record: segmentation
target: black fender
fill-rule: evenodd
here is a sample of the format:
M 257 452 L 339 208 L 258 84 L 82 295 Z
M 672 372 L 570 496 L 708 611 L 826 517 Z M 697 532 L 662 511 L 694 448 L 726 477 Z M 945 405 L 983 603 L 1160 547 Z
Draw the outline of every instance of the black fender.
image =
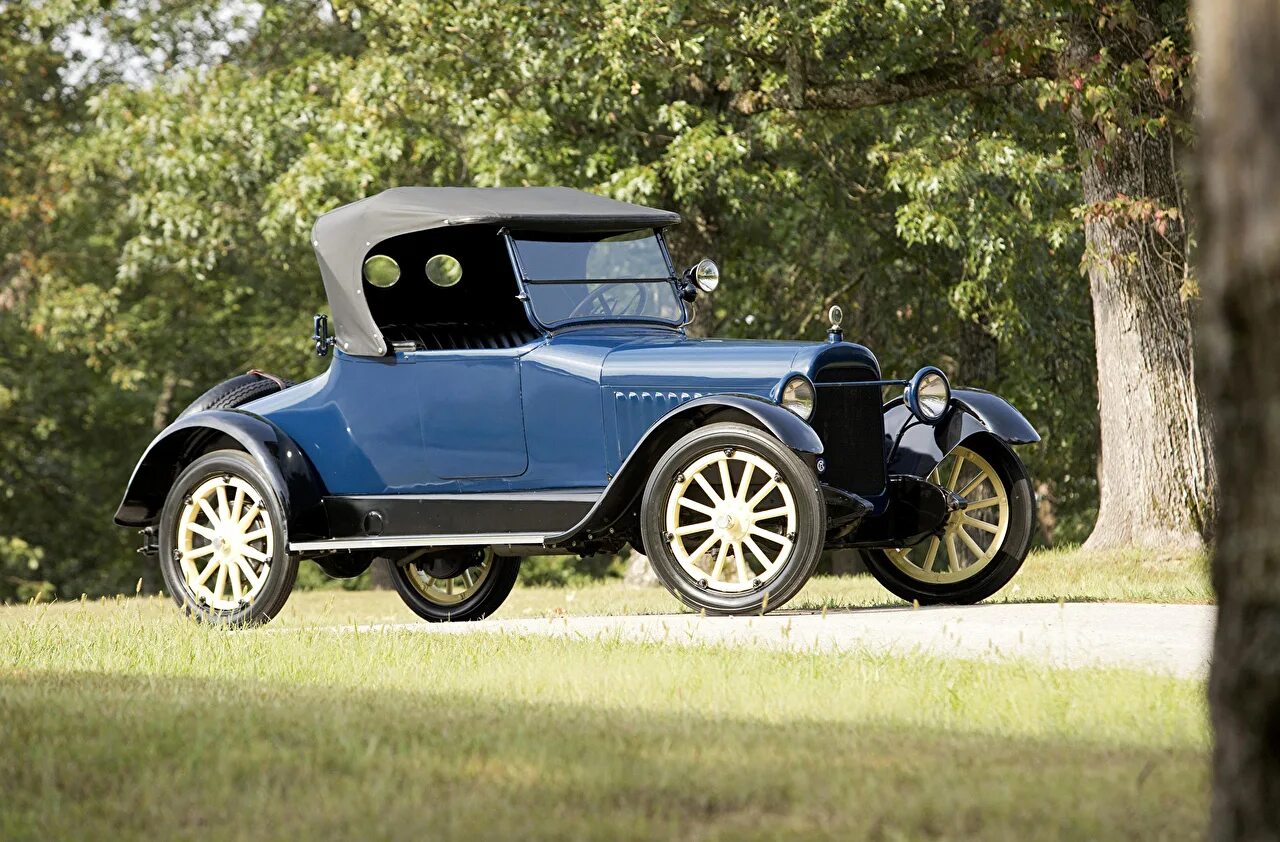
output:
M 114 519 L 118 525 L 141 527 L 154 525 L 159 519 L 164 501 L 178 474 L 203 453 L 225 448 L 243 450 L 255 460 L 269 479 L 287 519 L 288 538 L 328 537 L 322 499 L 326 492 L 314 468 L 296 443 L 275 424 L 259 416 L 237 409 L 203 410 L 180 418 L 156 436 L 143 455 L 134 470 Z
M 921 423 L 905 405 L 901 396 L 884 406 L 885 443 L 889 474 L 924 477 L 958 445 L 976 435 L 991 435 L 1010 446 L 1040 442 L 1040 435 L 1019 411 L 998 395 L 980 390 L 954 390 L 948 414 L 936 426 Z
M 685 434 L 708 423 L 729 421 L 748 424 L 771 434 L 792 450 L 817 457 L 823 450 L 822 441 L 812 427 L 792 412 L 766 399 L 751 395 L 721 394 L 704 396 L 687 402 L 665 414 L 646 431 L 611 480 L 605 491 L 579 523 L 567 531 L 547 538 L 545 543 L 550 546 L 593 540 L 603 540 L 618 531 L 617 525 L 635 510 L 634 504 L 646 485 L 653 465 L 672 444 Z

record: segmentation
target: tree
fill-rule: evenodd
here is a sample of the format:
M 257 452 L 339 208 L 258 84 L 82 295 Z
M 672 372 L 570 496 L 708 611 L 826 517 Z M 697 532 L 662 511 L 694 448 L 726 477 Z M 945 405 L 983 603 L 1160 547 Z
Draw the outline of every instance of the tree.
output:
M 308 243 L 316 214 L 397 183 L 564 184 L 679 209 L 686 217 L 671 239 L 679 261 L 713 255 L 725 267 L 726 283 L 700 303 L 698 332 L 757 337 L 821 338 L 828 304 L 845 304 L 848 335 L 876 349 L 886 372 L 903 373 L 936 360 L 960 382 L 1004 392 L 1039 425 L 1046 441 L 1024 453 L 1060 508 L 1058 534 L 1067 541 L 1086 535 L 1097 496 L 1097 388 L 1091 307 L 1079 256 L 1111 255 L 1090 272 L 1123 266 L 1122 300 L 1150 281 L 1165 290 L 1177 273 L 1144 276 L 1182 253 L 1164 246 L 1144 265 L 1135 256 L 1153 236 L 1185 246 L 1176 199 L 1142 192 L 1111 171 L 1112 141 L 1136 125 L 1170 149 L 1183 97 L 1185 4 L 978 2 L 815 0 L 770 5 L 599 0 L 546 4 L 496 0 L 265 4 L 256 18 L 227 17 L 222 0 L 124 0 L 50 4 L 105 35 L 109 57 L 81 75 L 52 71 L 79 106 L 23 154 L 51 199 L 37 238 L 10 238 L 33 256 L 23 308 L 9 321 L 29 351 L 0 374 L 36 396 L 35 360 L 58 359 L 78 380 L 53 378 L 67 431 L 87 402 L 113 414 L 112 436 L 90 460 L 80 445 L 57 449 L 66 483 L 99 500 L 90 527 L 16 523 L 11 534 L 59 559 L 92 545 L 95 557 L 56 581 L 73 596 L 85 567 L 111 571 L 110 582 L 133 582 L 106 509 L 153 430 L 211 383 L 253 366 L 301 380 L 323 365 L 307 354 L 308 314 L 324 305 Z M 1182 540 L 1201 493 L 1176 495 L 1142 477 L 1163 475 L 1145 457 L 1123 487 L 1145 488 L 1139 519 L 1184 524 L 1173 532 Z M 47 494 L 18 483 L 6 513 L 48 508 Z M 1189 428 L 1163 438 L 1171 466 L 1190 458 Z M 1130 355 L 1161 349 L 1165 331 L 1137 342 L 1114 344 Z M 1085 196 L 1082 161 L 1095 169 L 1102 186 Z M 1143 360 L 1107 357 L 1108 369 L 1142 370 Z M 1180 299 L 1164 319 L 1183 325 L 1191 308 Z M 0 448 L 29 448 L 0 428 Z M 1100 534 L 1151 538 L 1126 526 Z M 1098 45 L 1108 37 L 1124 43 L 1125 54 Z M 1099 153 L 1081 155 L 1086 129 Z
M 1280 499 L 1274 480 L 1280 470 L 1280 357 L 1280 250 L 1276 233 L 1280 210 L 1280 129 L 1274 56 L 1280 45 L 1280 8 L 1263 0 L 1240 0 L 1234 3 L 1203 3 L 1199 11 L 1202 199 L 1205 237 L 1203 267 L 1205 315 L 1200 348 L 1204 386 L 1219 422 L 1215 443 L 1224 478 L 1212 571 L 1219 607 L 1210 683 L 1210 703 L 1215 734 L 1212 838 L 1227 840 L 1268 840 L 1280 837 L 1280 534 L 1276 530 Z
M 576 7 L 524 8 L 496 15 L 500 2 L 475 3 L 465 19 L 434 3 L 365 6 L 365 26 L 395 48 L 454 68 L 482 119 L 509 126 L 513 110 L 547 133 L 561 131 L 598 173 L 609 159 L 620 164 L 607 183 L 624 193 L 668 193 L 699 206 L 691 239 L 706 242 L 723 232 L 750 194 L 795 191 L 779 165 L 787 131 L 822 136 L 823 115 L 858 126 L 853 114 L 875 108 L 901 114 L 904 104 L 927 102 L 934 127 L 957 95 L 989 100 L 1012 88 L 1011 99 L 1035 91 L 1043 105 L 1061 104 L 1069 120 L 1070 138 L 1062 148 L 1078 169 L 1077 211 L 1084 230 L 1084 259 L 1093 305 L 1100 428 L 1100 510 L 1090 545 L 1201 546 L 1213 520 L 1216 473 L 1207 434 L 1209 423 L 1195 379 L 1190 327 L 1197 285 L 1189 270 L 1184 192 L 1176 162 L 1176 145 L 1187 138 L 1185 83 L 1191 63 L 1186 3 L 1153 0 L 1060 0 L 1049 4 L 1016 2 L 904 3 L 887 12 L 880 4 L 812 0 L 733 9 L 718 3 L 601 3 L 595 15 Z M 962 225 L 965 209 L 943 206 L 917 230 L 908 210 L 897 226 L 908 242 L 939 241 L 938 227 Z M 445 20 L 460 34 L 456 42 L 407 38 L 423 23 Z M 981 340 L 991 314 L 966 306 Z M 958 247 L 969 261 L 982 260 L 984 239 Z M 622 155 L 591 154 L 587 145 L 601 143 Z M 558 44 L 553 56 L 537 52 L 549 41 Z M 726 170 L 748 179 L 725 183 Z M 904 132 L 932 123 L 907 121 Z M 846 168 L 839 154 L 826 160 Z
M 797 60 L 784 48 L 771 59 L 784 78 L 773 92 L 757 92 L 742 100 L 751 109 L 762 103 L 800 109 L 843 110 L 864 108 L 947 92 L 1018 84 L 1029 76 L 1052 80 L 1048 101 L 1058 97 L 1068 109 L 1081 176 L 1085 248 L 1083 264 L 1089 274 L 1095 332 L 1100 429 L 1100 511 L 1088 545 L 1199 546 L 1213 523 L 1216 471 L 1208 437 L 1209 422 L 1194 374 L 1191 319 L 1196 287 L 1189 270 L 1185 204 L 1174 148 L 1185 123 L 1183 86 L 1190 62 L 1185 3 L 1135 2 L 1069 2 L 1050 5 L 1039 13 L 1015 4 L 974 3 L 972 23 L 956 25 L 956 48 L 931 56 L 931 63 L 876 78 L 840 79 L 811 50 Z

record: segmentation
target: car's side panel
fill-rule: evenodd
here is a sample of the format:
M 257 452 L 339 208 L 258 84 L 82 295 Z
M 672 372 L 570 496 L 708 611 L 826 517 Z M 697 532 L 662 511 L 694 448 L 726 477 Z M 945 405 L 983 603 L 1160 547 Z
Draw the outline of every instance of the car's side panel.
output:
M 973 435 L 990 434 L 1008 444 L 1026 444 L 1040 441 L 1039 435 L 1026 419 L 1004 399 L 990 393 L 973 390 L 953 390 L 953 408 L 944 421 L 934 426 L 920 423 L 898 397 L 885 406 L 885 448 L 890 457 L 888 467 L 889 473 L 924 477 L 955 447 Z
M 521 410 L 518 350 L 494 351 L 422 352 L 383 358 L 357 358 L 338 353 L 325 375 L 244 407 L 268 417 L 299 442 L 333 494 L 444 493 L 511 489 L 517 482 L 512 476 L 525 473 L 527 459 Z
M 285 430 L 311 459 L 331 494 L 382 493 L 392 489 L 419 490 L 428 476 L 416 385 L 406 374 L 412 367 L 392 358 L 357 358 L 338 353 L 326 374 L 301 386 L 246 405 L 246 409 L 262 415 Z
M 510 354 L 465 352 L 416 352 L 409 355 L 409 373 L 416 387 L 427 474 L 442 479 L 470 479 L 490 477 L 515 477 L 526 472 L 528 461 L 521 401 L 521 359 Z
M 294 537 L 321 536 L 327 532 L 321 501 L 326 490 L 322 481 L 298 445 L 276 425 L 261 417 L 238 409 L 203 411 L 181 418 L 156 437 L 136 466 L 114 520 L 123 526 L 149 526 L 158 520 L 164 501 L 178 472 L 200 455 L 211 450 L 226 448 L 242 449 L 255 459 L 272 482 L 273 489 L 288 517 L 287 532 Z
M 607 483 L 605 461 L 606 445 L 599 398 L 599 379 L 603 360 L 617 344 L 617 339 L 587 332 L 571 332 L 558 337 L 532 351 L 521 360 L 523 387 L 523 413 L 530 463 L 526 478 L 540 487 L 559 488 L 599 488 Z

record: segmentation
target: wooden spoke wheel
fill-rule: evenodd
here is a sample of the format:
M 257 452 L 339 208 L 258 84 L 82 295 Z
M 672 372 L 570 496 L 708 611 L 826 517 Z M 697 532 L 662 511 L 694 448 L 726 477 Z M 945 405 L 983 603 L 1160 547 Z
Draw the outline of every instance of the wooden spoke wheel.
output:
M 654 468 L 643 497 L 641 518 L 644 547 L 659 579 L 674 595 L 693 608 L 711 613 L 756 613 L 778 607 L 792 597 L 810 577 L 821 552 L 825 530 L 825 507 L 813 469 L 772 435 L 742 424 L 719 423 L 696 430 L 675 443 Z
M 957 447 L 930 473 L 929 480 L 961 497 L 964 505 L 953 512 L 937 533 L 912 546 L 883 548 L 866 552 L 867 568 L 890 590 L 902 598 L 927 604 L 941 602 L 970 603 L 988 597 L 1008 582 L 1022 563 L 1029 548 L 1033 506 L 1033 496 L 1027 471 L 1011 450 L 994 440 L 981 438 Z
M 479 620 L 494 613 L 506 599 L 515 584 L 521 559 L 496 556 L 491 548 L 457 548 L 440 551 L 411 551 L 397 559 L 384 559 L 395 588 L 407 606 L 419 616 L 430 622 Z
M 168 590 L 185 610 L 196 619 L 222 625 L 241 625 L 265 622 L 275 616 L 283 606 L 296 579 L 297 560 L 287 554 L 283 529 L 284 515 L 256 461 L 241 451 L 218 451 L 198 458 L 176 479 L 162 511 L 160 530 L 160 565 Z

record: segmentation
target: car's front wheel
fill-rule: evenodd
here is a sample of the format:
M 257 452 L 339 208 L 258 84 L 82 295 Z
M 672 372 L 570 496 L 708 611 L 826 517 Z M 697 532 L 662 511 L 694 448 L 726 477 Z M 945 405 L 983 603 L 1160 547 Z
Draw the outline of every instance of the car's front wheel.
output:
M 825 531 L 825 506 L 815 473 L 793 452 L 771 435 L 744 424 L 716 423 L 694 431 L 676 442 L 655 466 L 643 496 L 641 518 L 644 545 L 656 575 L 677 598 L 694 609 L 719 614 L 749 614 L 777 608 L 793 597 L 811 577 L 822 550 Z
M 1033 523 L 1034 495 L 1026 468 L 1008 447 L 992 439 L 972 440 L 954 449 L 933 471 L 929 479 L 964 499 L 964 507 L 953 512 L 938 533 L 913 546 L 869 550 L 864 554 L 868 569 L 882 585 L 900 598 L 925 604 L 973 604 L 994 594 L 1012 578 L 1024 561 L 1029 548 Z
M 200 621 L 221 625 L 246 625 L 267 622 L 283 608 L 296 578 L 298 561 L 288 555 L 283 527 L 284 514 L 266 477 L 253 459 L 241 451 L 222 450 L 202 456 L 181 473 L 171 489 L 162 511 L 160 530 L 160 567 L 169 592 L 186 612 Z
M 520 559 L 497 556 L 489 548 L 462 548 L 434 552 L 414 551 L 407 558 L 382 560 L 398 593 L 409 608 L 423 619 L 433 622 L 478 620 L 491 615 L 502 605 L 514 586 L 520 567 Z

